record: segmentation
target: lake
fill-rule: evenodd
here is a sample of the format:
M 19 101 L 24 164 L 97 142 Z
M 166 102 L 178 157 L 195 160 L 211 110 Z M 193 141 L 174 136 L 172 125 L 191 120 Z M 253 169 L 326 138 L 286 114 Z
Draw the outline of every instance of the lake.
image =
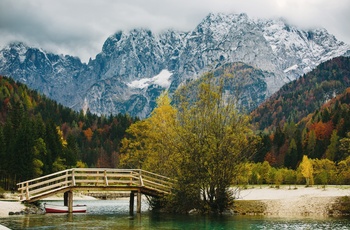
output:
M 129 216 L 129 199 L 119 199 L 117 200 L 90 200 L 86 201 L 76 200 L 73 204 L 86 204 L 88 207 L 87 213 L 81 214 L 54 214 L 11 216 L 4 218 L 0 218 L 0 223 L 5 226 L 12 229 L 138 229 L 142 230 L 155 229 L 207 229 L 205 230 L 241 229 L 310 229 L 314 230 L 319 229 L 350 229 L 350 218 L 304 217 L 282 218 L 265 216 L 213 216 L 191 215 L 181 215 L 155 214 L 149 211 L 147 203 L 142 202 L 142 214 L 136 214 L 132 217 Z M 53 204 L 62 204 L 64 201 L 44 201 Z

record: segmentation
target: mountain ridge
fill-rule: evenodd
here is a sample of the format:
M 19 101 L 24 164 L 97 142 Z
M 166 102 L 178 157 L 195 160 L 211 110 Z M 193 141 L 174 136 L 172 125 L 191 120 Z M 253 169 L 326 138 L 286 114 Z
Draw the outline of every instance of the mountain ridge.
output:
M 108 37 L 102 47 L 102 51 L 86 64 L 74 57 L 47 53 L 40 49 L 27 47 L 25 45 L 11 44 L 0 51 L 0 74 L 9 76 L 27 84 L 31 88 L 36 89 L 62 104 L 77 110 L 89 108 L 92 113 L 101 114 L 108 114 L 127 113 L 133 116 L 147 117 L 154 108 L 156 98 L 165 90 L 173 92 L 182 84 L 189 80 L 198 78 L 205 72 L 214 70 L 229 63 L 242 62 L 257 69 L 271 73 L 265 80 L 267 86 L 264 90 L 264 98 L 269 97 L 282 86 L 314 68 L 323 61 L 349 53 L 350 46 L 339 41 L 323 29 L 304 31 L 286 24 L 283 20 L 252 20 L 245 14 L 220 14 L 210 14 L 191 31 L 181 32 L 170 29 L 160 33 L 155 33 L 146 29 L 135 29 L 128 31 L 119 31 Z M 164 77 L 158 81 L 153 81 L 157 75 Z M 169 73 L 165 76 L 159 74 L 163 72 Z M 136 82 L 144 84 L 131 84 Z

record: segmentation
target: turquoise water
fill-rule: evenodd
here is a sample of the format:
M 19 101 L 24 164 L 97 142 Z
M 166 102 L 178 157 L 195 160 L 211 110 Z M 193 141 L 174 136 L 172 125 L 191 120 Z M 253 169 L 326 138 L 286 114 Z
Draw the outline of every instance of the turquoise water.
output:
M 0 218 L 0 223 L 5 226 L 12 229 L 138 229 L 142 230 L 155 229 L 194 229 L 220 230 L 223 229 L 310 229 L 314 230 L 319 229 L 330 229 L 334 230 L 341 229 L 350 229 L 350 218 L 329 218 L 321 217 L 281 218 L 257 216 L 218 216 L 180 215 L 154 214 L 148 211 L 147 203 L 142 203 L 142 213 L 138 215 L 136 214 L 132 217 L 129 216 L 128 206 L 129 207 L 128 199 L 120 199 L 122 200 L 98 201 L 76 201 L 75 204 L 85 204 L 89 207 L 87 213 L 83 214 L 53 214 L 35 215 L 13 216 L 6 218 Z M 63 201 L 50 201 L 46 203 L 61 204 Z

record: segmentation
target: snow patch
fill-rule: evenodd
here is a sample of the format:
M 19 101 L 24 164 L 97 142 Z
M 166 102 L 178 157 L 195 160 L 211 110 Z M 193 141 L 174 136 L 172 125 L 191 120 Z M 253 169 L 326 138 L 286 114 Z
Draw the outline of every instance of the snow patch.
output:
M 163 88 L 167 88 L 169 87 L 171 83 L 170 78 L 172 74 L 171 72 L 166 69 L 163 69 L 159 74 L 151 78 L 144 78 L 139 80 L 135 80 L 130 83 L 126 84 L 131 88 L 137 88 L 141 89 L 146 88 L 151 85 L 154 84 L 161 86 Z
M 296 70 L 298 67 L 298 65 L 294 65 L 288 68 L 283 71 L 285 73 L 287 73 L 292 70 Z
M 89 104 L 87 98 L 84 98 L 84 102 L 82 108 L 84 116 L 85 114 L 86 116 L 87 111 L 89 107 Z

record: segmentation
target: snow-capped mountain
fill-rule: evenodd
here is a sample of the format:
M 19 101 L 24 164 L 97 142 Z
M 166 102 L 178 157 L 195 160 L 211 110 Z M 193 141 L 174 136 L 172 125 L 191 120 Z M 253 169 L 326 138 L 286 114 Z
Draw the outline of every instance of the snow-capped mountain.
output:
M 89 108 L 92 113 L 105 114 L 128 113 L 134 116 L 145 117 L 151 112 L 155 105 L 155 100 L 164 89 L 172 92 L 185 82 L 199 77 L 205 72 L 215 70 L 219 73 L 223 67 L 234 70 L 233 74 L 244 80 L 248 84 L 242 87 L 244 91 L 241 96 L 241 100 L 250 110 L 256 106 L 286 83 L 310 71 L 322 62 L 341 55 L 349 55 L 350 46 L 338 40 L 324 29 L 317 29 L 305 31 L 287 24 L 282 20 L 250 20 L 246 14 L 209 14 L 194 30 L 185 32 L 170 30 L 157 34 L 145 29 L 136 29 L 129 31 L 120 31 L 109 37 L 105 42 L 100 53 L 87 64 L 83 64 L 78 58 L 67 56 L 51 54 L 37 48 L 28 47 L 22 43 L 13 43 L 0 51 L 0 74 L 8 76 L 25 83 L 31 88 L 36 89 L 63 104 L 77 110 Z M 227 91 L 234 91 L 238 88 L 228 86 Z M 237 65 L 232 63 L 246 63 Z

